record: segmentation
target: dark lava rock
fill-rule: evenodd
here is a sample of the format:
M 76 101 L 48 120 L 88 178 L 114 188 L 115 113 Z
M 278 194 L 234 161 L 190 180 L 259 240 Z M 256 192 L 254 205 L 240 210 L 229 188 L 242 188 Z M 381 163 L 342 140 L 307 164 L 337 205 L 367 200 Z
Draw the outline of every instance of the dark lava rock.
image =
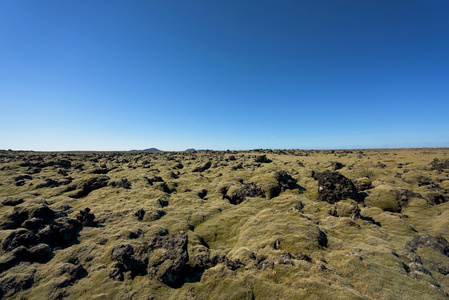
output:
M 438 264 L 436 267 L 437 271 L 441 274 L 445 275 L 445 276 L 449 274 L 449 264 L 445 263 L 447 264 Z
M 68 174 L 66 170 L 59 169 L 58 172 L 59 175 L 67 176 Z
M 169 177 L 173 179 L 178 179 L 179 177 L 180 176 L 174 173 L 175 172 L 170 172 Z
M 29 247 L 38 244 L 38 238 L 35 233 L 29 230 L 25 229 L 20 229 L 18 230 L 13 232 L 6 237 L 3 242 L 2 247 L 5 251 L 10 251 L 21 246 Z
M 422 195 L 418 193 L 416 193 L 406 189 L 401 189 L 399 190 L 390 190 L 390 192 L 396 199 L 401 207 L 409 206 L 408 205 L 408 204 L 412 198 L 419 198 L 423 199 Z
M 142 208 L 141 208 L 134 214 L 138 219 L 139 220 L 143 220 L 145 213 L 146 213 L 144 209 Z
M 328 242 L 327 235 L 326 233 L 319 229 L 318 228 L 319 233 L 318 240 L 318 244 L 322 247 L 326 247 L 328 246 Z
M 341 200 L 344 200 L 350 198 L 358 201 L 358 195 L 357 190 L 352 181 L 339 173 L 326 170 L 321 173 L 314 173 L 313 176 L 315 180 L 318 180 L 318 194 L 317 201 L 324 201 L 333 204 Z
M 443 160 L 445 161 L 440 161 L 440 160 L 436 158 L 430 163 L 431 169 L 432 170 L 436 170 L 441 172 L 442 171 L 445 169 L 449 169 L 449 159 Z
M 120 245 L 116 245 L 112 250 L 111 255 L 111 259 L 118 262 L 123 266 L 119 269 L 122 269 L 123 271 L 127 271 L 132 270 L 135 264 L 133 256 L 134 254 L 134 250 L 131 245 L 127 244 L 122 244 Z
M 165 207 L 169 205 L 169 202 L 167 200 L 159 199 L 158 198 L 157 202 L 160 207 Z
M 118 245 L 114 247 L 111 253 L 111 259 L 117 262 L 113 267 L 108 277 L 123 281 L 124 273 L 130 271 L 132 276 L 149 274 L 148 275 L 161 281 L 171 287 L 176 287 L 181 284 L 184 274 L 184 268 L 189 259 L 187 250 L 188 236 L 184 233 L 178 233 L 176 234 L 170 234 L 162 236 L 156 236 L 148 240 L 135 252 L 131 245 L 127 244 Z
M 24 246 L 20 246 L 11 251 L 11 257 L 13 258 L 14 262 L 14 263 L 18 263 L 22 261 L 29 261 L 30 259 L 30 251 Z
M 246 266 L 238 259 L 232 260 L 225 257 L 225 265 L 232 270 L 238 270 L 236 269 Z
M 294 209 L 298 211 L 302 211 L 302 210 L 305 206 L 303 202 L 300 200 L 295 204 Z
M 312 258 L 309 256 L 305 254 L 297 254 L 296 257 L 297 258 L 295 259 L 302 260 L 306 261 L 310 263 L 312 262 Z
M 334 161 L 336 162 L 331 162 L 332 169 L 335 171 L 336 171 L 343 168 L 345 166 L 342 163 L 338 162 Z
M 48 225 L 37 233 L 38 241 L 42 243 L 45 243 L 53 247 L 55 246 L 66 247 L 77 237 L 78 230 L 81 225 L 79 221 L 67 217 L 63 217 L 53 221 Z
M 337 208 L 338 207 L 335 206 L 331 207 L 329 211 L 329 215 L 336 217 L 339 217 L 338 210 L 337 212 Z
M 283 171 L 276 171 L 274 175 L 280 186 L 282 190 L 290 189 L 294 189 L 295 188 L 297 184 L 297 180 L 291 177 L 287 172 Z
M 382 168 L 382 169 L 386 168 L 386 164 L 385 164 L 381 162 L 377 162 L 376 167 Z
M 210 168 L 212 164 L 211 163 L 209 160 L 208 162 L 201 166 L 199 166 L 192 171 L 194 172 L 202 172 Z
M 43 205 L 31 211 L 30 216 L 32 218 L 36 218 L 40 219 L 45 223 L 49 222 L 54 216 L 54 212 L 52 209 L 45 205 Z
M 82 265 L 78 264 L 65 264 L 62 269 L 61 275 L 66 274 L 67 274 L 69 278 L 58 285 L 58 288 L 63 288 L 73 284 L 80 279 L 86 277 L 88 273 L 87 272 L 86 270 Z
M 151 185 L 152 185 L 156 182 L 164 182 L 164 180 L 159 176 L 153 176 L 155 177 L 147 178 L 146 177 L 147 182 Z
M 274 268 L 274 263 L 271 261 L 266 260 L 264 256 L 258 259 L 256 265 L 259 270 L 273 270 Z
M 192 268 L 198 271 L 210 268 L 210 267 L 214 266 L 214 265 L 208 254 L 201 254 L 194 256 L 191 260 L 191 264 Z
M 226 199 L 230 197 L 227 196 L 227 193 L 229 189 L 229 187 L 228 186 L 224 186 L 220 188 L 220 192 L 222 195 L 222 199 Z
M 176 169 L 183 169 L 184 167 L 184 165 L 183 164 L 179 162 L 179 163 L 174 166 L 173 168 Z
M 175 190 L 170 189 L 170 188 L 167 184 L 166 182 L 162 182 L 157 185 L 157 188 L 164 192 L 164 193 L 168 193 L 169 194 L 173 192 Z
M 14 178 L 15 181 L 29 180 L 32 180 L 33 178 L 32 176 L 28 175 L 20 175 Z
M 110 171 L 110 169 L 106 168 L 98 168 L 94 169 L 91 173 L 92 174 L 104 174 L 102 175 L 109 173 Z
M 110 184 L 114 187 L 119 187 L 127 189 L 131 189 L 131 183 L 125 178 L 120 179 L 122 180 L 115 181 Z
M 94 220 L 95 219 L 95 215 L 91 213 L 89 208 L 85 208 L 84 210 L 80 210 L 77 219 L 83 226 L 88 227 L 94 227 L 96 224 Z
M 212 266 L 214 266 L 219 263 L 223 263 L 224 265 L 232 270 L 238 270 L 236 269 L 246 266 L 238 259 L 232 260 L 225 256 L 226 255 L 219 254 L 215 254 L 210 260 L 212 264 Z
M 230 203 L 236 205 L 241 203 L 246 200 L 246 197 L 254 197 L 263 195 L 263 192 L 261 188 L 253 183 L 250 183 L 246 184 L 241 188 L 233 191 L 230 197 Z
M 206 196 L 208 192 L 206 189 L 203 189 L 198 192 L 198 196 L 202 199 L 204 199 Z
M 36 185 L 36 188 L 44 188 L 48 187 L 52 188 L 61 186 L 62 185 L 66 185 L 70 183 L 71 183 L 72 179 L 69 177 L 61 181 L 56 180 L 48 178 L 45 179 L 45 181 Z
M 444 203 L 448 201 L 449 197 L 446 196 L 442 194 L 438 193 L 429 193 L 427 194 L 428 202 L 432 205 L 436 205 Z
M 52 253 L 52 249 L 47 244 L 41 243 L 29 249 L 29 257 L 30 261 L 41 261 L 47 258 Z
M 20 180 L 16 182 L 16 186 L 21 186 L 25 185 L 26 182 L 24 180 Z
M 30 230 L 35 230 L 43 227 L 44 226 L 44 222 L 42 219 L 38 218 L 32 218 L 28 220 L 27 220 L 23 223 L 23 227 Z
M 254 160 L 255 162 L 260 163 L 270 163 L 273 161 L 269 159 L 265 156 L 267 155 L 259 155 L 261 156 L 256 156 Z
M 15 198 L 9 197 L 2 201 L 2 202 L 3 205 L 8 206 L 15 206 L 20 204 L 24 202 L 24 200 L 20 198 Z
M 109 274 L 109 278 L 121 281 L 125 280 L 124 279 L 124 272 L 126 271 L 125 267 L 120 263 L 118 262 L 113 265 L 111 270 Z
M 151 276 L 161 281 L 171 287 L 176 287 L 181 283 L 182 275 L 182 271 L 189 259 L 187 250 L 188 236 L 184 233 L 177 233 L 163 236 L 156 236 L 147 241 L 138 251 L 134 257 L 145 265 L 147 266 L 147 273 Z
M 95 177 L 89 180 L 81 185 L 81 190 L 77 193 L 71 196 L 71 197 L 75 198 L 79 198 L 87 196 L 88 194 L 94 190 L 102 188 L 108 185 L 108 181 L 111 179 L 107 176 L 103 175 L 101 176 Z
M 45 204 L 34 204 L 27 206 L 15 206 L 13 212 L 9 217 L 10 223 L 3 224 L 4 229 L 11 228 L 17 228 L 24 225 L 23 223 L 28 220 L 34 218 L 40 219 L 44 224 L 51 220 L 54 216 L 54 211 Z
M 13 274 L 8 274 L 0 280 L 0 298 L 3 298 L 3 296 L 11 296 L 19 291 L 29 289 L 33 285 L 34 281 L 34 274 L 15 273 Z
M 294 263 L 292 259 L 293 258 L 291 254 L 287 252 L 284 252 L 280 257 L 278 261 L 279 264 L 290 265 L 294 266 Z
M 420 248 L 430 247 L 444 255 L 449 257 L 449 242 L 442 236 L 420 235 L 416 235 L 413 239 L 408 242 L 407 242 L 406 246 L 409 250 L 414 252 L 415 251 Z

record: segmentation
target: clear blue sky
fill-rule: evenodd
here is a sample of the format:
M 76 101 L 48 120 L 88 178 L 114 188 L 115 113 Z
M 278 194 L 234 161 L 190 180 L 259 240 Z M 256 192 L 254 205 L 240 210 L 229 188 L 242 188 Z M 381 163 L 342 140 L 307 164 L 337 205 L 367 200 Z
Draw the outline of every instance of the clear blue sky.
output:
M 247 1 L 239 0 L 199 1 L 195 0 L 163 1 L 149 0 L 119 1 L 1 0 L 0 8 L 0 149 L 59 150 L 124 150 L 154 147 L 164 150 L 209 149 L 298 148 L 302 149 L 449 146 L 449 1 L 395 0 L 379 0 Z

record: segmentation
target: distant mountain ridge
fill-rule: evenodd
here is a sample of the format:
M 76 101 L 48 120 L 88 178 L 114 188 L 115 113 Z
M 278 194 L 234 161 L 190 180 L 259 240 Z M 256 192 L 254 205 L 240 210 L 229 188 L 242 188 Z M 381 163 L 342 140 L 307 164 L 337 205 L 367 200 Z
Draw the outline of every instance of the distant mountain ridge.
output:
M 137 150 L 129 150 L 132 151 L 139 151 L 154 152 L 158 152 L 163 151 L 156 148 L 147 148 L 149 149 Z
M 147 148 L 149 149 L 137 150 L 134 149 L 129 151 L 137 151 L 154 152 L 164 152 L 164 150 L 162 150 L 155 148 Z M 184 152 L 203 152 L 207 150 L 200 149 L 198 150 L 193 148 L 189 148 L 189 149 L 184 150 Z

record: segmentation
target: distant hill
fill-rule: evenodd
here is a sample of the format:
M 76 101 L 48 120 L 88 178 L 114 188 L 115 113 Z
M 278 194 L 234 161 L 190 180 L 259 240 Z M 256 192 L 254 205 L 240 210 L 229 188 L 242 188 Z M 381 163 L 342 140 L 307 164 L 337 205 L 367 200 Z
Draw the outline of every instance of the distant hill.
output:
M 203 152 L 208 150 L 202 149 L 197 149 L 199 150 L 192 148 L 188 148 L 190 149 L 186 149 L 185 152 Z
M 152 152 L 156 152 L 163 151 L 156 148 L 147 148 L 149 149 L 139 150 L 129 150 L 132 151 L 143 151 Z

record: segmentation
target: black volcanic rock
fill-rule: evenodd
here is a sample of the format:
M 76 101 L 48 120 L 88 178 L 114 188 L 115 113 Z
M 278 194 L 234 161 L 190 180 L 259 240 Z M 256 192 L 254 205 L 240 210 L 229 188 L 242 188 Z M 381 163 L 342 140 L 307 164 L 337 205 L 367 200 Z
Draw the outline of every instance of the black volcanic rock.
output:
M 274 175 L 279 184 L 282 190 L 291 189 L 295 188 L 297 184 L 297 180 L 293 178 L 287 172 L 280 170 L 282 171 L 276 171 Z
M 317 201 L 324 201 L 333 204 L 341 200 L 344 200 L 350 198 L 358 201 L 358 196 L 357 189 L 351 180 L 339 173 L 326 170 L 321 173 L 314 173 L 313 178 L 318 181 L 318 192 Z
M 123 272 L 131 271 L 131 275 L 148 275 L 162 282 L 171 287 L 177 287 L 183 281 L 183 270 L 189 259 L 189 256 L 187 251 L 188 237 L 186 233 L 177 233 L 163 236 L 156 236 L 148 240 L 135 252 L 132 246 L 128 244 L 123 244 L 115 246 L 111 253 L 111 259 L 117 262 L 110 273 L 109 277 L 119 280 L 123 280 Z
M 196 167 L 193 171 L 194 172 L 202 172 L 210 168 L 212 164 L 211 163 L 209 160 L 208 162 L 201 166 Z
M 253 183 L 249 183 L 247 184 L 241 188 L 233 191 L 229 199 L 231 204 L 232 204 L 236 205 L 241 203 L 246 200 L 246 197 L 254 197 L 263 195 L 263 192 L 261 188 Z

